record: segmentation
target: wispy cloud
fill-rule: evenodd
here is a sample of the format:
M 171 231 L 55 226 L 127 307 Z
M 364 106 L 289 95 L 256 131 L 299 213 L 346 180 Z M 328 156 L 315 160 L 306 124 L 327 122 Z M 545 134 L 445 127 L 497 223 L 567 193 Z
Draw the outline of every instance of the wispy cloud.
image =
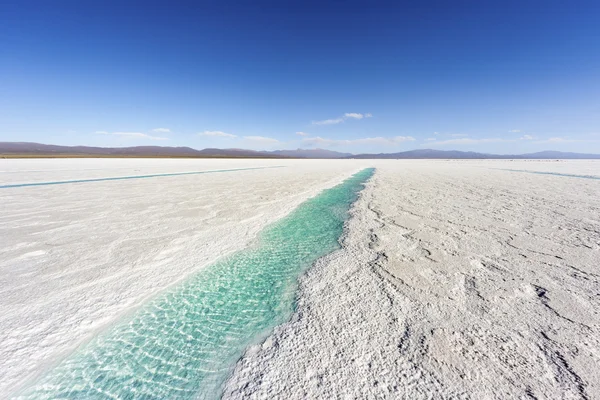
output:
M 578 143 L 588 142 L 593 143 L 599 141 L 593 140 L 576 139 L 568 137 L 553 137 L 545 139 L 536 140 L 537 138 L 531 135 L 524 135 L 518 138 L 460 138 L 437 141 L 432 141 L 431 145 L 439 146 L 456 145 L 473 145 L 491 143 L 515 143 L 521 141 L 530 141 L 530 143 L 540 144 L 573 143 L 577 142 Z
M 334 119 L 330 119 L 318 121 L 313 121 L 312 124 L 317 125 L 327 125 L 338 124 L 344 121 L 344 118 L 338 118 Z
M 467 137 L 470 135 L 466 134 L 451 134 L 450 136 L 456 138 Z
M 522 131 L 518 129 L 513 129 L 508 131 L 510 133 L 519 133 Z
M 372 114 L 368 113 L 364 114 L 358 113 L 345 113 L 343 117 L 343 118 L 348 119 L 359 119 L 368 118 L 372 117 Z
M 427 138 L 424 140 L 429 142 L 433 141 L 435 141 L 438 139 L 434 138 Z
M 309 133 L 301 132 L 296 132 L 296 135 L 303 136 L 303 137 L 310 136 L 310 134 Z
M 319 137 L 314 137 L 304 138 L 303 141 L 305 144 L 319 146 L 331 146 L 350 145 L 348 146 L 357 145 L 393 145 L 408 141 L 415 141 L 415 138 L 408 136 L 398 136 L 389 138 L 383 137 L 372 137 L 353 139 L 331 139 Z
M 368 118 L 373 117 L 371 113 L 346 113 L 342 116 L 337 118 L 318 121 L 312 121 L 312 125 L 329 125 L 338 124 L 350 119 L 354 119 L 359 120 L 364 118 Z
M 227 133 L 220 131 L 209 131 L 207 130 L 198 134 L 201 136 L 218 137 L 232 138 L 236 138 L 238 136 L 236 135 Z
M 477 139 L 473 138 L 458 138 L 454 139 L 444 140 L 439 141 L 435 141 L 431 144 L 436 146 L 455 145 L 465 145 L 486 143 L 509 142 L 514 142 L 514 139 L 490 138 L 481 138 Z
M 264 143 L 271 143 L 269 144 L 279 143 L 279 140 L 278 140 L 274 138 L 259 136 L 244 136 L 244 139 L 255 142 Z
M 153 131 L 151 132 L 160 133 L 169 133 L 172 131 L 168 128 L 156 128 L 151 130 Z
M 551 138 L 534 141 L 533 143 L 537 143 L 541 144 L 546 143 L 552 144 L 561 143 L 586 143 L 595 144 L 600 142 L 600 139 L 592 139 L 574 138 L 570 137 L 566 136 L 568 137 L 551 137 Z
M 161 137 L 149 135 L 145 133 L 137 132 L 114 132 L 100 131 L 96 131 L 95 134 L 108 135 L 120 136 L 122 137 L 137 138 L 151 140 L 168 140 L 168 138 Z
M 567 137 L 552 137 L 547 139 L 536 141 L 536 143 L 566 143 L 577 142 L 578 140 Z

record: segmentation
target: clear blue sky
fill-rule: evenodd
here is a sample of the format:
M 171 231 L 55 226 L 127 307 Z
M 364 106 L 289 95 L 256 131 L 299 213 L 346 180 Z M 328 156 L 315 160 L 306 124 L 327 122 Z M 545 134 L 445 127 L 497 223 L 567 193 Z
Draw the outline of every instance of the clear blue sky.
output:
M 319 147 L 351 152 L 398 151 L 422 147 L 508 153 L 549 149 L 600 153 L 600 1 L 463 1 L 357 2 L 287 1 L 259 2 L 54 1 L 7 0 L 0 5 L 0 141 L 31 141 L 56 144 L 113 146 L 154 145 L 267 149 Z

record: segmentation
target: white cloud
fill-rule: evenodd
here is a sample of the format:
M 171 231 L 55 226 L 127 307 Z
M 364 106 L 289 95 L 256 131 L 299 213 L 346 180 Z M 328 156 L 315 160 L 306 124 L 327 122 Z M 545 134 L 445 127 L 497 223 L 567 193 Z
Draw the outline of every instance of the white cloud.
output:
M 107 135 L 111 135 L 125 137 L 145 139 L 152 140 L 168 140 L 168 138 L 153 136 L 144 133 L 138 132 L 115 132 L 99 131 L 94 132 L 97 134 Z
M 331 119 L 319 121 L 313 121 L 312 124 L 317 125 L 329 125 L 336 124 L 340 123 L 344 121 L 344 118 L 338 118 L 336 119 Z
M 588 142 L 592 143 L 597 141 L 591 140 L 574 139 L 567 137 L 552 137 L 547 139 L 537 140 L 533 135 L 524 135 L 521 137 L 512 139 L 510 138 L 459 138 L 432 142 L 431 145 L 439 146 L 452 145 L 473 145 L 489 143 L 514 143 L 525 140 L 532 141 L 531 143 L 541 144 L 546 143 L 554 144 L 559 143 L 576 143 Z
M 407 141 L 413 141 L 417 140 L 413 137 L 409 136 L 397 136 L 391 139 L 395 143 L 397 143 Z
M 439 135 L 439 133 L 437 132 L 432 133 L 435 135 Z
M 355 119 L 359 120 L 365 118 L 371 118 L 373 114 L 369 113 L 364 113 L 366 114 L 358 113 L 346 113 L 342 116 L 337 118 L 318 121 L 313 121 L 312 124 L 317 125 L 327 125 L 338 124 L 343 122 L 349 119 Z
M 514 130 L 510 130 L 507 132 L 512 133 L 519 133 L 522 131 L 518 129 L 512 129 Z
M 345 113 L 343 118 L 346 119 L 359 119 L 368 118 L 372 117 L 372 114 L 368 113 L 364 114 L 358 113 Z
M 467 137 L 470 135 L 466 134 L 452 134 L 449 136 L 457 138 L 463 137 Z
M 433 141 L 435 141 L 438 139 L 434 138 L 427 138 L 424 140 L 429 142 Z
M 272 138 L 260 136 L 244 136 L 244 139 L 256 142 L 263 143 L 279 143 L 279 140 Z
M 508 142 L 514 142 L 514 139 L 490 138 L 483 138 L 479 139 L 469 138 L 456 138 L 458 139 L 453 139 L 438 141 L 433 142 L 432 145 L 440 146 L 451 145 L 464 145 L 485 143 Z
M 168 128 L 156 128 L 152 130 L 152 132 L 159 133 L 169 133 L 172 131 Z
M 596 139 L 579 139 L 568 137 L 552 137 L 550 138 L 536 141 L 533 143 L 541 143 L 539 144 L 548 143 L 552 144 L 555 143 L 588 143 L 592 144 L 599 143 L 600 141 L 600 140 Z
M 301 132 L 296 132 L 296 136 L 297 135 L 305 137 L 310 135 L 309 133 Z
M 407 141 L 415 141 L 415 138 L 408 136 L 398 136 L 390 138 L 380 137 L 371 137 L 355 139 L 332 139 L 317 137 L 304 138 L 303 141 L 306 144 L 319 146 L 360 145 L 393 145 Z
M 434 140 L 426 139 L 433 146 L 462 145 L 473 145 L 489 143 L 516 143 L 520 141 L 533 141 L 529 143 L 541 144 L 572 143 L 581 143 L 585 142 L 594 143 L 600 141 L 592 140 L 575 139 L 568 137 L 554 137 L 538 140 L 535 136 L 529 135 L 524 135 L 518 138 L 468 138 L 470 137 L 462 138 L 458 138 L 446 140 Z
M 535 143 L 562 143 L 577 142 L 578 140 L 562 137 L 553 137 L 543 140 L 538 141 Z
M 235 138 L 238 136 L 236 135 L 227 133 L 220 131 L 208 131 L 209 130 L 199 133 L 199 135 L 204 136 L 218 137 Z

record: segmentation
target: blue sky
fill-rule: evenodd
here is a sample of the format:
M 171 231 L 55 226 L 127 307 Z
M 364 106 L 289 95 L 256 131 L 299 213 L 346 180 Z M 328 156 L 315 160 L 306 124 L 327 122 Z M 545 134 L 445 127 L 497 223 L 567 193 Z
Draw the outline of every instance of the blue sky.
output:
M 600 1 L 532 1 L 312 2 L 268 2 L 44 1 L 10 0 L 0 5 L 0 140 L 75 145 L 122 146 L 149 145 L 267 149 L 319 147 L 352 152 L 389 152 L 420 148 L 458 149 L 500 153 L 528 152 L 546 149 L 600 153 Z

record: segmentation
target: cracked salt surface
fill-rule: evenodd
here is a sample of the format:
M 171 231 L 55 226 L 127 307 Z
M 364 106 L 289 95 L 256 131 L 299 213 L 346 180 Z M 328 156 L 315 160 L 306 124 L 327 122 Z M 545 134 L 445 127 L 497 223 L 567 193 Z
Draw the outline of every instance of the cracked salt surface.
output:
M 107 334 L 101 336 L 57 367 L 20 397 L 38 399 L 71 398 L 162 398 L 166 399 L 219 398 L 220 386 L 245 347 L 276 325 L 285 321 L 292 312 L 297 276 L 318 258 L 339 247 L 338 243 L 350 204 L 355 201 L 364 181 L 372 175 L 372 169 L 366 169 L 332 188 L 305 202 L 285 218 L 263 232 L 257 246 L 238 253 L 205 269 L 165 295 L 158 298 L 135 314 L 129 322 L 117 326 Z
M 378 170 L 352 209 L 341 249 L 321 259 L 302 277 L 296 312 L 260 344 L 249 347 L 226 383 L 223 398 L 347 398 L 600 399 L 600 269 L 600 183 L 593 179 L 572 179 L 551 175 L 514 173 L 491 168 L 498 167 L 576 175 L 600 176 L 599 161 L 399 161 L 369 160 Z M 267 222 L 273 222 L 307 198 L 336 183 L 362 165 L 357 160 L 285 161 L 289 168 L 200 176 L 33 188 L 1 191 L 0 310 L 0 397 L 6 396 L 25 378 L 48 367 L 48 363 L 71 351 L 72 345 L 104 328 L 101 321 L 111 321 L 126 310 L 220 257 L 247 246 Z M 67 161 L 52 163 L 64 172 L 48 171 L 48 161 L 29 161 L 29 172 L 5 174 L 11 182 L 40 181 L 106 175 L 107 160 L 97 170 L 63 168 Z M 183 170 L 181 161 L 121 160 L 109 163 L 124 175 L 140 168 L 146 173 Z M 206 161 L 209 168 L 256 166 L 247 160 Z M 90 169 L 98 161 L 78 160 Z M 190 170 L 205 162 L 185 162 Z
M 490 166 L 507 165 L 501 162 L 375 161 L 376 172 L 353 207 L 341 249 L 323 258 L 301 278 L 297 311 L 290 321 L 278 327 L 263 345 L 250 347 L 226 384 L 223 399 L 358 399 L 589 399 L 600 398 L 600 239 L 600 182 L 536 174 L 517 174 L 499 170 L 489 171 Z M 598 175 L 599 162 L 538 163 L 539 168 L 554 168 L 558 173 Z M 529 162 L 514 162 L 509 165 L 528 169 Z

